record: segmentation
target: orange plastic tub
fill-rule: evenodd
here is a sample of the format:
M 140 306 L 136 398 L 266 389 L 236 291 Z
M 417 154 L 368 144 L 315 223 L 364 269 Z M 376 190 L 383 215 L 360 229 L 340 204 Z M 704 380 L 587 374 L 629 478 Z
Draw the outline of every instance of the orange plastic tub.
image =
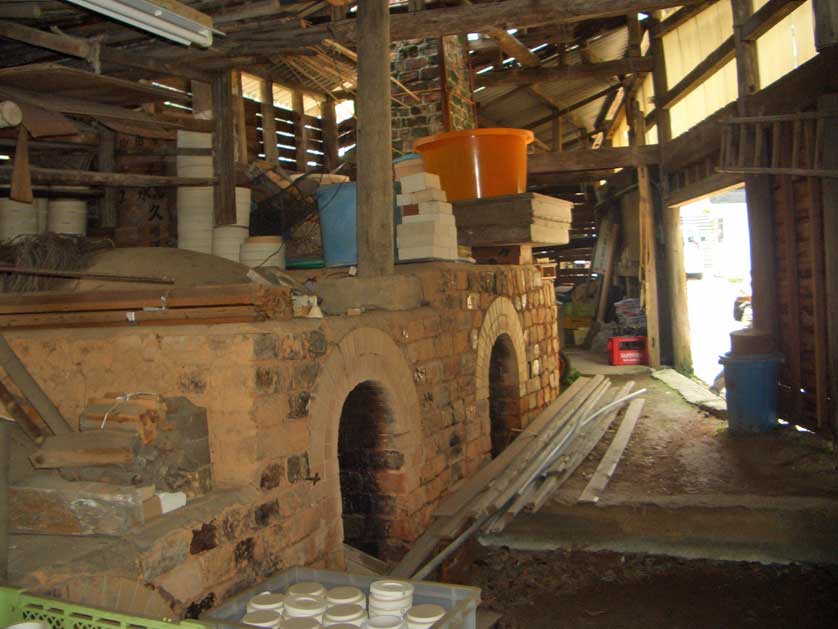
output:
M 525 192 L 527 180 L 527 145 L 534 140 L 533 131 L 507 128 L 483 128 L 449 132 L 419 139 L 414 143 L 414 149 L 422 156 L 425 171 L 438 175 L 449 201 L 477 199 Z

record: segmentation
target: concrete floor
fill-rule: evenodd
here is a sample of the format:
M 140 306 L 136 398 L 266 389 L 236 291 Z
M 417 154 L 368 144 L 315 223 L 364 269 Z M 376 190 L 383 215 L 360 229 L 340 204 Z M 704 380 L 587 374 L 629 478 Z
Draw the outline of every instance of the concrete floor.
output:
M 608 375 L 615 386 L 633 379 L 636 389 L 647 388 L 645 409 L 611 480 L 597 505 L 584 507 L 575 503 L 602 457 L 619 423 L 614 425 L 587 460 L 539 514 L 517 516 L 502 534 L 480 538 L 483 543 L 526 549 L 587 549 L 658 553 L 682 557 L 787 562 L 838 563 L 838 549 L 833 540 L 838 518 L 838 477 L 832 445 L 813 434 L 786 428 L 765 435 L 735 436 L 728 433 L 727 423 L 688 403 L 681 394 L 647 373 Z M 573 354 L 573 366 L 590 374 L 603 371 L 594 357 Z

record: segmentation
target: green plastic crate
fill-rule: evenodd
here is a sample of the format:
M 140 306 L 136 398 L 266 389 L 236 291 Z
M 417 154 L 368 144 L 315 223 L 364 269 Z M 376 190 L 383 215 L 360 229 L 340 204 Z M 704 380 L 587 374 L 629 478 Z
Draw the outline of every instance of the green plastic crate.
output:
M 30 621 L 45 621 L 53 629 L 208 629 L 204 623 L 193 621 L 170 622 L 137 616 L 131 616 L 117 612 L 87 607 L 47 597 L 31 595 L 20 589 L 0 587 L 0 627 L 6 627 L 13 624 Z

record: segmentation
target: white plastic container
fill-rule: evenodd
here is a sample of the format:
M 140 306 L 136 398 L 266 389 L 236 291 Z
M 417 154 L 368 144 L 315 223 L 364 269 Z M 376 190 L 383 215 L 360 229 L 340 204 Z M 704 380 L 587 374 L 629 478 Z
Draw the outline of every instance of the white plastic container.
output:
M 177 193 L 178 248 L 210 254 L 213 252 L 213 227 L 214 223 L 213 202 L 213 189 L 209 187 L 180 187 Z
M 350 586 L 344 586 L 331 589 L 327 591 L 326 596 L 327 602 L 332 605 L 338 605 L 353 604 L 358 605 L 365 609 L 366 607 L 366 597 L 363 591 L 358 588 Z
M 439 620 L 445 615 L 446 611 L 442 606 L 431 604 L 423 604 L 412 607 L 405 616 L 405 620 L 407 624 L 407 629 L 429 629 Z
M 211 149 L 213 141 L 213 133 L 200 132 L 183 130 L 177 130 L 177 147 L 184 148 L 192 148 Z
M 214 191 L 212 186 L 190 186 L 188 187 L 179 187 L 177 191 L 177 205 L 178 209 L 183 207 L 193 209 L 202 209 L 212 216 L 214 204 Z
M 37 226 L 37 212 L 35 206 L 31 204 L 22 203 L 6 198 L 0 199 L 0 240 L 5 241 L 16 237 L 20 235 L 30 235 L 38 233 Z
M 213 157 L 202 155 L 178 155 L 176 159 L 177 173 L 178 177 L 185 177 L 208 178 L 213 176 Z
M 259 236 L 249 238 L 242 244 L 240 252 L 240 262 L 252 268 L 261 266 L 268 267 L 277 267 L 281 269 L 285 269 L 285 246 L 280 236 Z
M 248 228 L 235 225 L 227 225 L 214 228 L 212 239 L 212 254 L 235 262 L 239 262 L 239 258 L 241 245 L 248 237 Z
M 248 601 L 247 608 L 248 613 L 261 610 L 269 610 L 282 614 L 284 610 L 284 601 L 285 597 L 283 594 L 279 594 L 266 591 L 252 598 Z
M 252 197 L 252 193 L 251 189 L 243 187 L 235 187 L 236 213 L 236 225 L 249 227 L 250 223 L 250 212 Z
M 365 629 L 406 629 L 406 625 L 403 619 L 399 616 L 386 615 L 382 616 L 371 617 L 361 626 Z
M 269 610 L 258 610 L 246 614 L 242 619 L 241 623 L 257 627 L 261 627 L 267 629 L 274 629 L 280 627 L 282 623 L 282 616 L 275 611 Z
M 72 235 L 85 235 L 87 224 L 87 204 L 85 200 L 61 198 L 48 200 L 48 208 L 47 229 L 51 232 Z
M 49 198 L 35 198 L 33 203 L 36 212 L 37 226 L 37 233 L 46 233 L 48 226 L 48 210 Z
M 396 580 L 380 580 L 370 584 L 369 611 L 371 617 L 376 616 L 396 615 L 402 617 L 413 605 L 414 586 L 408 582 Z
M 327 609 L 328 605 L 326 601 L 323 597 L 288 594 L 285 599 L 285 607 L 284 616 L 286 619 L 293 618 L 313 618 L 322 623 L 324 615 Z
M 343 604 L 330 607 L 326 612 L 323 623 L 325 627 L 330 627 L 336 624 L 349 624 L 357 627 L 361 627 L 367 618 L 366 610 L 357 604 Z

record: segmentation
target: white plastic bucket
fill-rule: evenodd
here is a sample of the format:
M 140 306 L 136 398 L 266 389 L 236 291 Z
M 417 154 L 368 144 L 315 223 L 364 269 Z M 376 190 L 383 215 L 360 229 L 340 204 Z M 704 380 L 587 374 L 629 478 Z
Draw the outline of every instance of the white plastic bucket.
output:
M 87 224 L 87 204 L 85 200 L 71 199 L 62 199 L 50 199 L 48 203 L 48 212 L 47 225 L 48 231 L 61 234 L 78 235 L 85 235 Z
M 0 201 L 0 240 L 5 241 L 20 235 L 30 235 L 38 233 L 37 222 L 37 211 L 34 205 L 14 201 L 8 198 L 2 198 Z
M 34 205 L 36 212 L 38 233 L 46 233 L 48 226 L 48 209 L 49 199 L 45 198 L 34 198 Z
M 422 604 L 410 608 L 405 616 L 405 620 L 407 624 L 407 629 L 429 629 L 439 620 L 445 615 L 446 611 L 442 606 L 431 604 Z
M 253 268 L 260 266 L 269 267 L 277 267 L 281 269 L 285 269 L 285 246 L 280 236 L 259 236 L 249 238 L 241 245 L 239 262 Z
M 243 187 L 236 187 L 235 190 L 236 212 L 236 225 L 249 227 L 250 223 L 250 214 L 252 195 L 251 189 Z
M 177 175 L 180 177 L 193 177 L 208 178 L 213 176 L 213 156 L 178 155 L 176 159 L 177 169 Z

